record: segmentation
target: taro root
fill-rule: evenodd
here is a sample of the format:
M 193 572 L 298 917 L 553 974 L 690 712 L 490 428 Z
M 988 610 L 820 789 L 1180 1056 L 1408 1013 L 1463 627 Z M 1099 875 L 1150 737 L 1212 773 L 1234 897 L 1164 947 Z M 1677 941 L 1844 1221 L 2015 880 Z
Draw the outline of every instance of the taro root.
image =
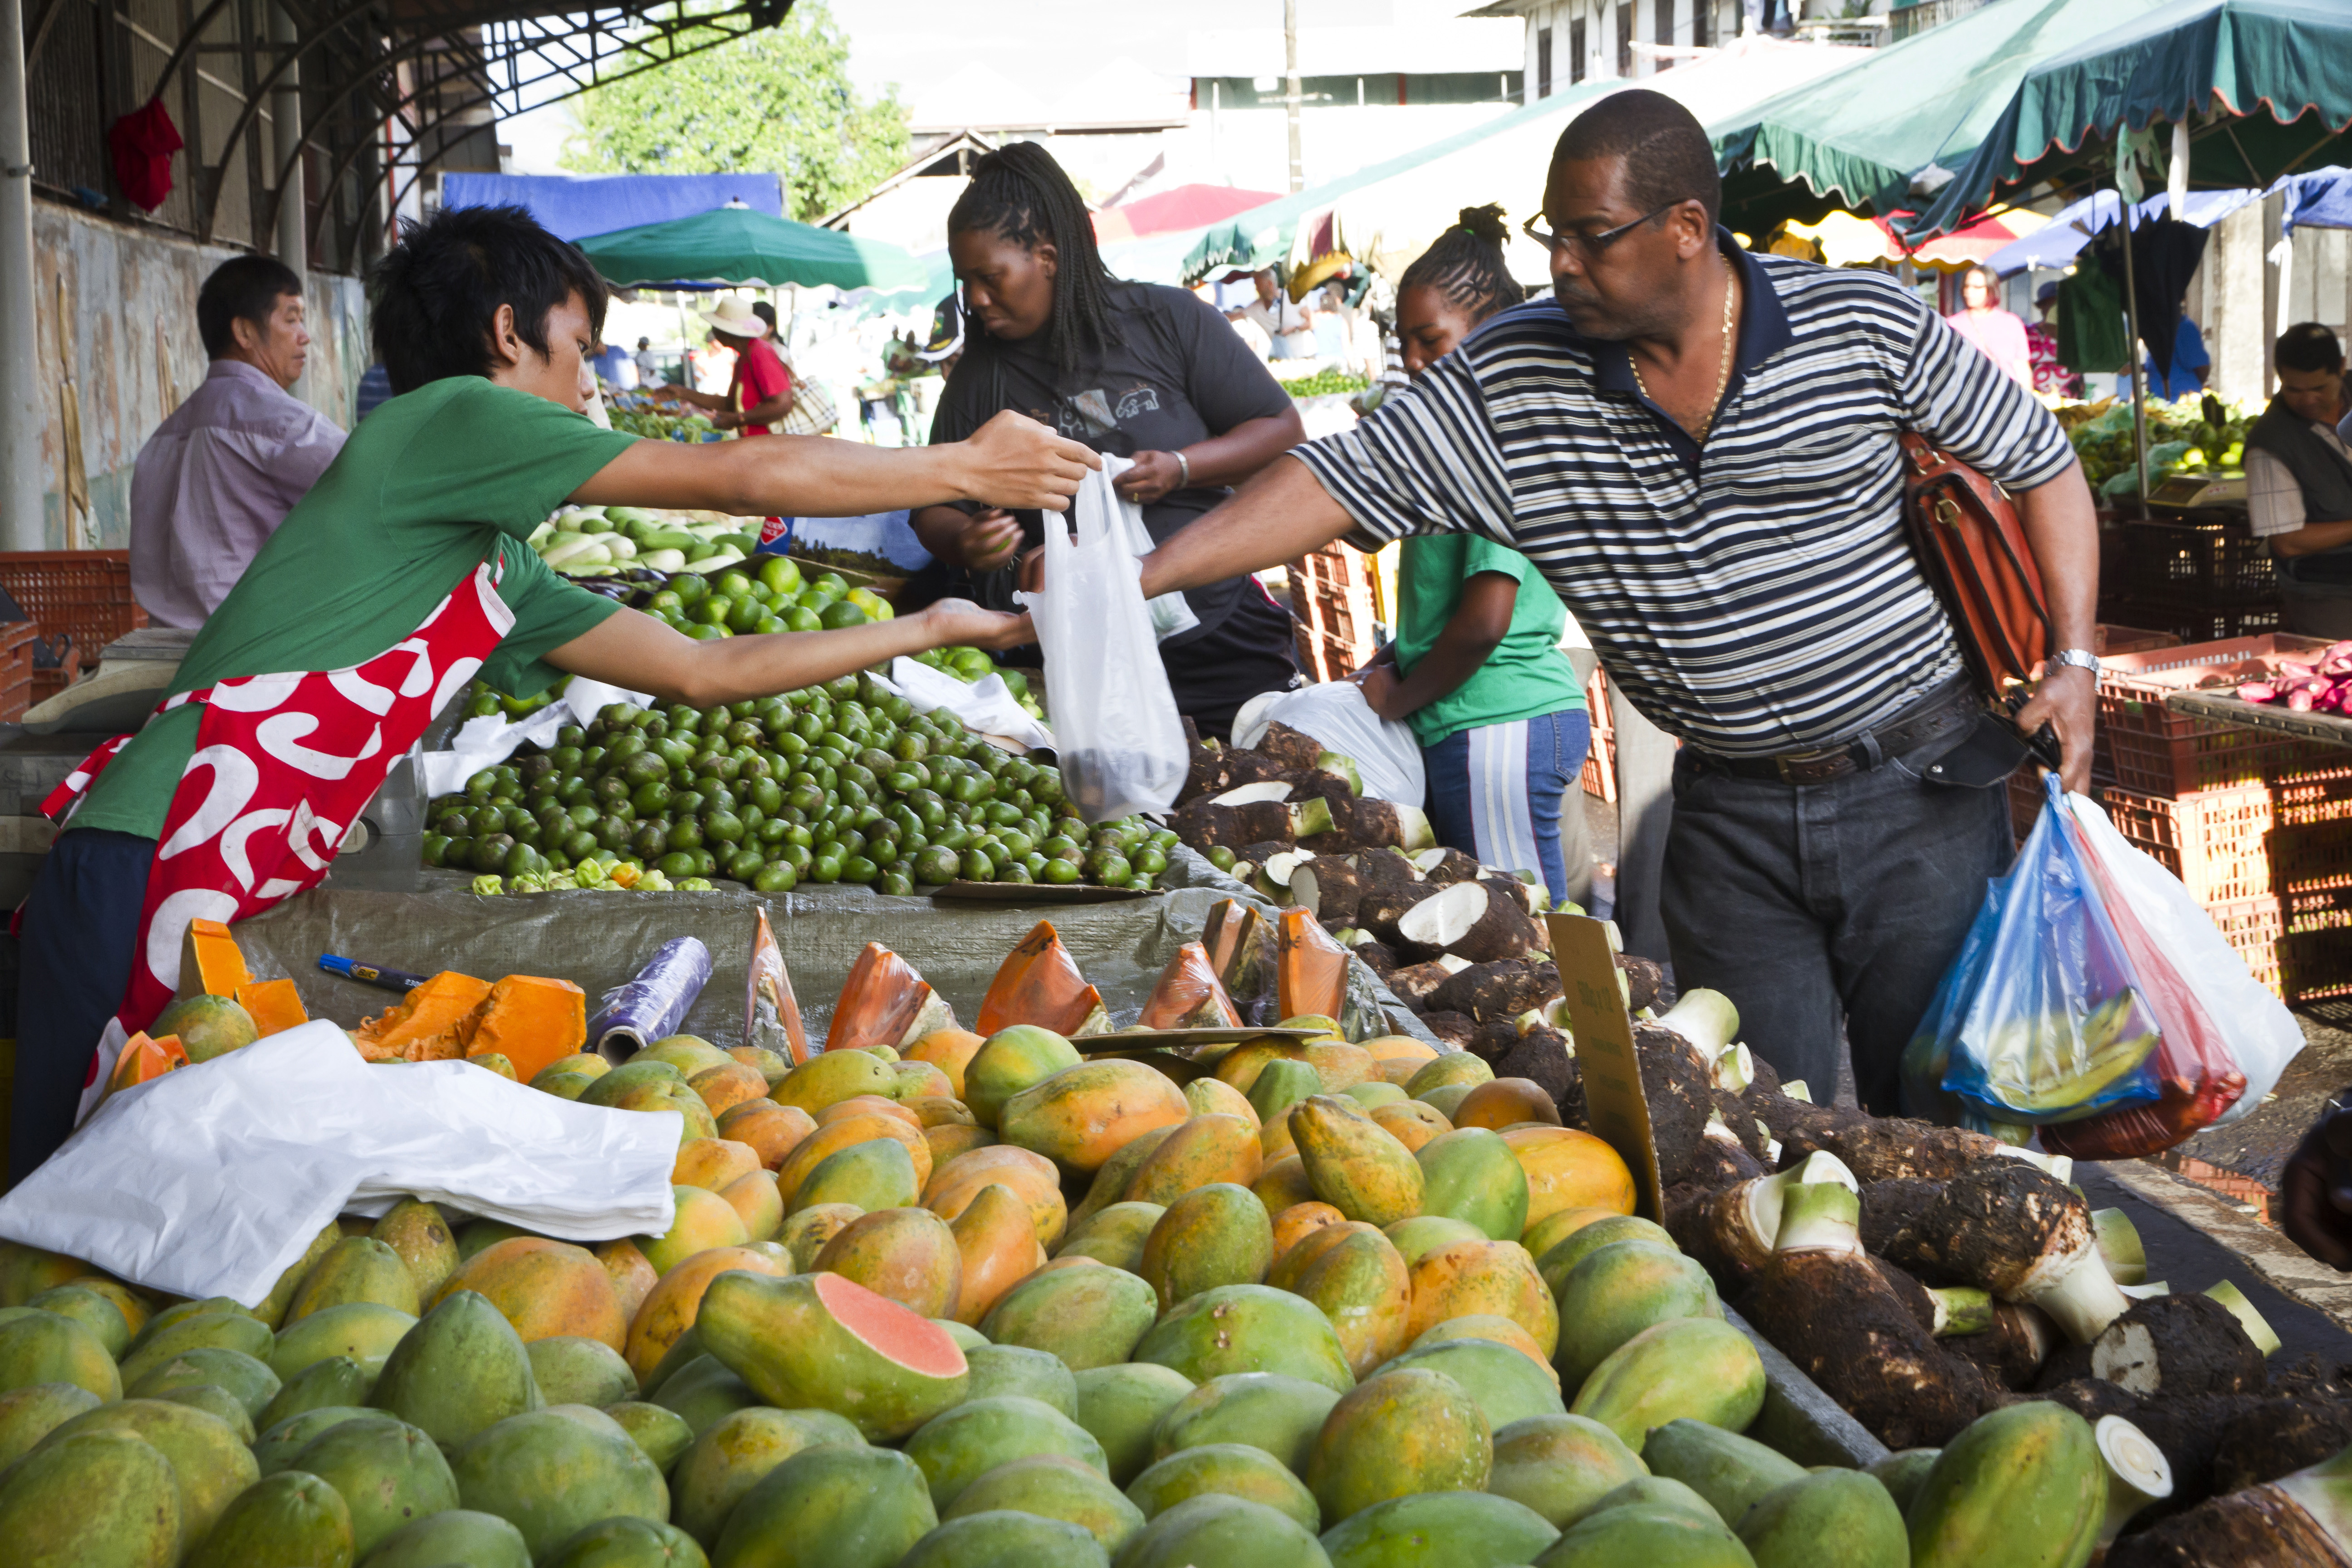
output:
M 1416 906 L 1435 897 L 1440 889 L 1430 884 L 1407 880 L 1381 881 L 1366 877 L 1366 888 L 1359 901 L 1355 923 L 1389 945 L 1402 956 L 1414 953 L 1414 945 L 1401 934 L 1400 923 Z M 1374 857 L 1368 855 L 1359 858 L 1360 873 Z
M 1465 1015 L 1448 1012 L 1430 1012 L 1422 1015 L 1422 1024 L 1442 1041 L 1458 1048 L 1467 1049 L 1476 1034 L 1478 1026 Z
M 1413 867 L 1431 883 L 1441 886 L 1461 881 L 1477 879 L 1485 869 L 1474 857 L 1457 848 L 1444 847 L 1423 849 L 1411 857 Z
M 1479 1023 L 1466 1048 L 1492 1066 L 1508 1054 L 1518 1043 L 1521 1037 L 1515 1021 L 1509 1018 L 1492 1018 Z
M 1833 1156 L 1822 1151 L 1799 1166 L 1768 1176 L 1760 1176 L 1717 1193 L 1697 1210 L 1692 1237 L 1676 1236 L 1678 1243 L 1713 1272 L 1736 1278 L 1764 1266 L 1778 1244 L 1789 1198 L 1802 1188 L 1833 1184 L 1852 1193 L 1855 1185 L 1851 1173 Z M 1667 1184 L 1678 1184 L 1685 1178 L 1678 1177 Z
M 2267 1357 L 2279 1350 L 2282 1342 L 2276 1333 L 2235 1283 L 2225 1279 L 2208 1288 L 2202 1294 L 2230 1310 L 2261 1354 Z M 2145 1273 L 2144 1260 L 2141 1272 Z
M 1782 1146 L 1781 1162 L 1783 1168 L 1800 1162 L 1815 1152 L 1833 1152 L 1830 1146 L 1836 1130 L 1849 1122 L 1863 1119 L 1867 1114 L 1853 1109 L 1816 1105 L 1809 1101 L 1776 1093 L 1750 1093 L 1744 1096 L 1753 1111 Z
M 2251 1393 L 2263 1387 L 2265 1378 L 2263 1358 L 2228 1308 L 2204 1295 L 2164 1296 L 2139 1302 L 2107 1325 L 2089 1348 L 2091 1373 L 2142 1396 Z
M 2146 1252 L 2136 1227 L 2122 1209 L 2111 1208 L 2094 1211 L 2092 1215 L 2096 1244 L 2112 1277 L 2119 1286 L 2135 1286 L 2147 1283 Z
M 1392 847 L 1365 851 L 1355 858 L 1354 864 L 1368 889 L 1392 889 L 1420 886 L 1424 879 L 1411 858 Z
M 1328 925 L 1335 921 L 1350 928 L 1355 925 L 1359 908 L 1366 889 L 1363 879 L 1354 867 L 1342 858 L 1319 852 L 1316 858 L 1295 868 L 1289 882 L 1289 896 L 1297 904 L 1310 910 L 1320 921 Z
M 1329 816 L 1329 826 L 1314 839 L 1314 847 L 1320 852 L 1368 851 L 1388 846 L 1410 851 L 1423 848 L 1433 842 L 1434 833 L 1425 814 L 1418 808 L 1344 791 L 1344 782 L 1328 773 L 1314 776 L 1330 783 L 1318 785 L 1318 792 L 1328 792 L 1332 784 L 1339 786 L 1340 793 L 1318 793 Z
M 1752 1080 L 1748 1089 L 1741 1092 L 1777 1096 L 1780 1094 L 1781 1080 L 1777 1069 L 1761 1056 L 1753 1058 L 1751 1065 Z
M 1313 771 L 1327 749 L 1313 737 L 1276 721 L 1269 725 L 1254 748 L 1285 770 L 1302 773 Z
M 2233 1415 L 2221 1427 L 2212 1462 L 2212 1489 L 2218 1492 L 2229 1492 L 2278 1479 L 2352 1447 L 2352 1405 L 2332 1401 L 2275 1397 L 2261 1399 Z
M 1410 1006 L 1417 1010 L 1426 1010 L 1435 991 L 1454 975 L 1471 967 L 1465 960 L 1447 955 L 1426 963 L 1395 967 L 1386 978 L 1391 991 Z
M 1399 967 L 1397 959 L 1392 951 L 1368 932 L 1352 929 L 1343 936 L 1337 937 L 1362 963 L 1385 983 L 1396 973 Z
M 1581 1129 L 1588 1123 L 1580 1070 L 1565 1035 L 1545 1027 L 1520 1037 L 1505 1055 L 1490 1064 L 1498 1078 L 1522 1078 L 1532 1081 L 1549 1095 L 1565 1126 Z
M 1889 1259 L 1932 1280 L 1980 1286 L 2005 1300 L 2031 1302 L 2047 1311 L 2075 1343 L 2089 1343 L 2130 1307 L 2099 1258 L 2088 1208 L 2080 1196 L 2036 1167 L 2022 1162 L 1996 1158 L 1948 1181 L 1937 1200 L 1887 1245 Z
M 1538 964 L 1517 959 L 1474 964 L 1453 974 L 1428 995 L 1430 1007 L 1465 1013 L 1482 1024 L 1497 1018 L 1514 1019 L 1560 993 L 1558 971 L 1549 963 Z
M 2322 1519 L 2342 1519 L 2347 1493 L 2352 1493 L 2352 1453 L 2338 1456 L 2279 1482 L 2228 1494 L 2117 1540 L 2104 1558 L 2107 1568 L 2315 1568 L 2347 1562 L 2347 1550 Z
M 1331 824 L 1330 807 L 1320 799 L 1286 802 L 1290 785 L 1279 780 L 1243 784 L 1192 803 L 1178 810 L 1170 820 L 1184 841 L 1198 846 L 1236 848 L 1267 840 L 1294 844 L 1299 839 L 1328 831 Z
M 2175 1484 L 2168 1463 L 2159 1448 L 2140 1428 L 2122 1415 L 2101 1416 L 2094 1425 L 2095 1444 L 2106 1468 L 2108 1485 L 2106 1504 L 2098 1541 L 2101 1547 L 2111 1546 L 2135 1514 L 2174 1495 Z
M 1748 1108 L 1740 1096 L 1718 1087 L 1713 1092 L 1714 1120 L 1719 1122 L 1764 1172 L 1769 1173 L 1772 1167 L 1769 1136 Z
M 1763 1166 L 1740 1145 L 1734 1134 L 1717 1121 L 1712 1120 L 1685 1169 L 1685 1181 L 1699 1186 L 1717 1189 L 1727 1188 L 1764 1175 Z
M 1743 1310 L 1767 1337 L 1890 1448 L 1941 1446 L 1973 1420 L 1985 1402 L 1986 1389 L 1974 1366 L 1946 1354 L 1872 1260 L 1859 1249 L 1858 1199 L 1843 1184 L 1823 1182 L 1792 1186 L 1782 1205 L 1780 1236 L 1743 1304 Z
M 1924 1213 L 1941 1194 L 1942 1184 L 1905 1178 L 1870 1182 L 1861 1187 L 1862 1238 L 1866 1250 L 1877 1255 L 1885 1253 L 1892 1239 Z
M 1623 976 L 1626 1005 L 1630 1012 L 1638 1012 L 1652 1005 L 1656 1002 L 1664 983 L 1663 966 L 1652 960 L 1618 952 L 1614 962 Z
M 1675 1037 L 1649 1025 L 1635 1029 L 1634 1042 L 1663 1184 L 1685 1181 L 1713 1109 L 1713 1085 L 1706 1071 Z
M 1672 1044 L 1687 1053 L 1711 1083 L 1715 1079 L 1717 1061 L 1733 1045 L 1738 1027 L 1738 1012 L 1722 993 L 1697 987 L 1684 994 L 1668 1012 L 1654 1020 L 1635 1025 L 1636 1045 L 1661 1047 Z M 1621 969 L 1621 978 L 1630 986 L 1630 975 Z
M 2053 1323 L 2036 1308 L 2013 1303 L 1994 1302 L 1986 1332 L 1958 1338 L 1948 1348 L 1977 1363 L 1987 1377 L 2005 1388 L 2021 1393 L 2033 1389 L 2053 1350 L 2061 1339 Z
M 1226 764 L 1228 754 L 1216 741 L 1202 741 L 1192 719 L 1186 716 L 1181 720 L 1188 757 L 1188 777 L 1176 803 L 1181 805 L 1227 787 Z
M 1866 1183 L 1897 1179 L 1949 1181 L 1988 1159 L 2001 1155 L 2007 1146 L 1985 1134 L 1906 1119 L 1858 1116 L 1835 1126 L 1822 1141 Z
M 1520 957 L 1544 949 L 1543 933 L 1528 911 L 1524 899 L 1507 890 L 1498 879 L 1445 885 L 1413 903 L 1394 919 L 1394 931 L 1402 942 L 1433 952 L 1453 953 L 1477 963 Z

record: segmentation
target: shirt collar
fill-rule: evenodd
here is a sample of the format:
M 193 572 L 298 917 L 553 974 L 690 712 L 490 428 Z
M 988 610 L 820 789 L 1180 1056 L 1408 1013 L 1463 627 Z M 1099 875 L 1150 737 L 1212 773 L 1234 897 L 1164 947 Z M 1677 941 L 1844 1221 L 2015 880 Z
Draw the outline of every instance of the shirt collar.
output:
M 281 396 L 291 395 L 266 373 L 244 361 L 227 357 L 210 360 L 206 379 L 237 380 Z
M 1757 256 L 1742 248 L 1728 229 L 1717 226 L 1717 248 L 1741 271 L 1743 298 L 1731 373 L 1723 395 L 1723 405 L 1728 406 L 1751 370 L 1794 342 L 1789 320 L 1769 275 Z M 1628 352 L 1623 342 L 1587 340 L 1595 365 L 1596 385 L 1600 391 L 1633 397 L 1650 409 L 1685 463 L 1696 463 L 1699 445 L 1682 428 L 1643 395 L 1634 377 Z

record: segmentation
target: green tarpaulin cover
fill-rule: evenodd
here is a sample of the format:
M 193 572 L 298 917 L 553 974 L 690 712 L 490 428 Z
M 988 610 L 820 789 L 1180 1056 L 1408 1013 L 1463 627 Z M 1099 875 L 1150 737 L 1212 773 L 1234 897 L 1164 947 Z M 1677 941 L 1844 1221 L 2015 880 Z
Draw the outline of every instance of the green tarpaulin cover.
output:
M 894 289 L 921 287 L 927 269 L 900 247 L 799 223 L 741 207 L 725 207 L 687 217 L 593 236 L 577 242 L 604 278 L 620 287 L 658 286 L 677 282 L 764 286 L 831 284 L 845 289 L 873 287 Z

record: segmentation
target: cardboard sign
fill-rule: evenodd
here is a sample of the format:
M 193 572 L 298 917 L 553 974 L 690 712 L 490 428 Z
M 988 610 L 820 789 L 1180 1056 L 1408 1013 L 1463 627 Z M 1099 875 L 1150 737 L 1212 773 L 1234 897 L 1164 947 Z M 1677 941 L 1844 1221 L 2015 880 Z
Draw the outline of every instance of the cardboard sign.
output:
M 1552 913 L 1545 915 L 1554 961 L 1562 981 L 1591 1130 L 1617 1150 L 1633 1175 L 1641 1216 L 1663 1223 L 1661 1182 L 1651 1122 L 1633 1037 L 1633 1028 L 1605 922 L 1583 916 Z

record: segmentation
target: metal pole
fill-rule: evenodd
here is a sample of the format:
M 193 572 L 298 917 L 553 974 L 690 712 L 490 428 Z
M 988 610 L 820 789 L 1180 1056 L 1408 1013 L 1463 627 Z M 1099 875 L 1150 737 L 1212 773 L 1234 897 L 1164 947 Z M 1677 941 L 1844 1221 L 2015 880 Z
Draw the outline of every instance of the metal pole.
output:
M 2132 391 L 2136 465 L 2138 483 L 2138 515 L 2143 521 L 2147 518 L 2147 443 L 2145 369 L 2140 348 L 2140 324 L 2136 294 L 2136 270 L 2133 257 L 2133 205 L 2119 186 L 2117 194 L 2122 211 L 2124 233 L 2123 247 L 2129 363 Z
M 274 158 L 284 172 L 278 195 L 275 248 L 278 259 L 299 275 L 307 276 L 307 209 L 305 172 L 302 159 L 296 154 L 303 140 L 299 64 L 288 67 L 273 94 Z M 278 50 L 291 50 L 299 45 L 299 34 L 293 18 L 282 5 L 270 6 L 269 25 L 271 42 Z
M 1297 0 L 1284 0 L 1286 83 L 1286 100 L 1287 126 L 1289 190 L 1294 193 L 1305 188 L 1300 120 L 1302 95 L 1297 53 Z
M 46 427 L 39 390 L 29 133 L 22 0 L 0 0 L 0 544 L 10 550 L 41 550 L 45 543 L 42 447 Z

